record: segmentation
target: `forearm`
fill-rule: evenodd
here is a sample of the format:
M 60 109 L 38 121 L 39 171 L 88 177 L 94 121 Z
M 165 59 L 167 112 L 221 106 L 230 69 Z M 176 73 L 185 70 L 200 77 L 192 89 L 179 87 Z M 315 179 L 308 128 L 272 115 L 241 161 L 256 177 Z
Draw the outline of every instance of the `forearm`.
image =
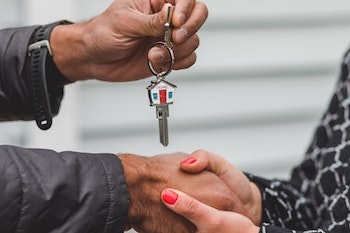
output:
M 43 106 L 35 100 L 34 96 L 48 99 L 50 107 L 50 113 L 54 116 L 58 113 L 61 101 L 63 97 L 64 79 L 56 68 L 50 56 L 46 61 L 40 61 L 45 69 L 46 75 L 37 77 L 46 85 L 42 85 L 47 89 L 48 95 L 43 92 L 39 93 L 33 89 L 33 82 L 37 86 L 38 80 L 33 79 L 32 69 L 33 65 L 31 64 L 32 58 L 29 53 L 28 47 L 33 43 L 38 42 L 33 40 L 41 26 L 33 26 L 31 27 L 12 28 L 0 30 L 0 106 L 0 121 L 15 120 L 33 120 L 36 116 L 36 110 L 38 105 Z M 40 65 L 40 70 L 43 69 Z
M 256 184 L 262 194 L 262 222 L 269 223 L 276 226 L 285 227 L 296 230 L 301 230 L 313 228 L 315 223 L 312 215 L 315 213 L 315 209 L 308 199 L 304 195 L 304 194 L 297 189 L 289 182 L 274 180 L 269 180 L 254 176 L 248 175 L 249 179 Z
M 59 153 L 48 150 L 25 149 L 11 146 L 0 146 L 0 153 L 1 169 L 0 183 L 3 190 L 0 194 L 1 199 L 0 208 L 5 211 L 0 211 L 0 232 L 13 232 L 22 230 L 28 232 L 50 232 L 57 231 L 70 233 L 81 232 L 123 232 L 127 217 L 128 203 L 128 194 L 122 168 L 120 162 L 116 156 L 111 154 L 93 154 L 70 152 Z
M 87 25 L 86 21 L 81 23 L 77 23 L 66 25 L 60 25 L 54 28 L 51 34 L 50 41 L 53 57 L 54 62 L 59 70 L 68 80 L 73 81 L 83 80 L 95 78 L 92 71 L 93 67 L 89 59 L 89 55 L 87 52 L 86 47 L 92 45 L 87 42 L 89 35 L 88 28 L 83 25 Z
M 30 90 L 28 75 L 28 66 L 26 58 L 28 53 L 27 50 L 32 35 L 38 27 L 32 26 L 34 27 L 13 28 L 0 30 L 0 106 L 0 121 L 9 120 L 17 120 L 21 119 L 25 120 L 29 120 L 33 119 L 32 100 Z

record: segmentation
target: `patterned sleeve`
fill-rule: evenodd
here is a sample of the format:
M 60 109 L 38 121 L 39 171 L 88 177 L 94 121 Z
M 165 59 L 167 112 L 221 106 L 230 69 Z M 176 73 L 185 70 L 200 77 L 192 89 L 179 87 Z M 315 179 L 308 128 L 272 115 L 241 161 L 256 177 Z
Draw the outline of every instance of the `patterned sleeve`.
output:
M 339 80 L 336 84 L 333 95 L 330 101 L 329 105 L 316 130 L 311 144 L 307 151 L 303 161 L 297 166 L 293 170 L 290 180 L 286 181 L 276 180 L 269 180 L 249 175 L 248 176 L 252 182 L 256 183 L 261 190 L 263 203 L 263 222 L 269 224 L 261 226 L 261 232 L 272 233 L 296 232 L 297 231 L 306 233 L 317 232 L 339 233 L 350 232 L 350 94 L 350 77 L 349 73 L 350 61 L 350 54 L 348 50 L 344 57 L 341 67 Z M 293 229 L 294 231 L 286 229 Z
M 251 181 L 257 184 L 262 194 L 263 206 L 262 226 L 259 233 L 325 233 L 325 231 L 318 229 L 313 229 L 315 228 L 313 221 L 313 217 L 316 213 L 312 203 L 307 201 L 307 199 L 288 182 L 276 180 L 269 180 L 247 174 L 247 175 Z
M 324 231 L 319 229 L 317 230 L 300 231 L 290 230 L 286 228 L 279 227 L 268 224 L 263 224 L 260 229 L 259 233 L 324 233 Z

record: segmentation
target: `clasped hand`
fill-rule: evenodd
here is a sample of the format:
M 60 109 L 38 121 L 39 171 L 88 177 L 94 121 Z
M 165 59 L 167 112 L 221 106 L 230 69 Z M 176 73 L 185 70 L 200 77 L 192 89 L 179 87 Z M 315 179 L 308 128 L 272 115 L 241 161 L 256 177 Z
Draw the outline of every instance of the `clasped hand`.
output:
M 260 192 L 257 187 L 248 180 L 244 174 L 227 162 L 220 156 L 201 150 L 188 155 L 183 153 L 177 153 L 147 157 L 143 157 L 130 154 L 119 155 L 123 165 L 131 199 L 126 230 L 131 227 L 140 232 L 155 233 L 171 232 L 182 233 L 189 232 L 208 233 L 214 232 L 255 233 L 260 229 L 255 225 L 260 224 L 261 206 Z M 163 201 L 165 205 L 160 202 L 160 192 Z M 173 211 L 169 211 L 166 207 Z
M 213 173 L 208 171 L 204 171 L 199 174 L 194 175 L 184 172 L 179 169 L 179 163 L 188 155 L 183 153 L 175 153 L 171 154 L 159 155 L 151 157 L 145 157 L 128 154 L 118 155 L 122 162 L 130 196 L 130 204 L 128 216 L 128 224 L 126 228 L 133 228 L 139 232 L 156 233 L 174 232 L 179 233 L 195 232 L 196 227 L 183 217 L 168 210 L 164 204 L 160 202 L 160 194 L 162 190 L 168 187 L 172 187 L 184 191 L 199 200 L 216 208 L 229 211 L 233 209 L 234 204 L 231 191 L 218 176 Z
M 233 208 L 229 211 L 221 211 L 196 199 L 178 190 L 170 189 L 163 190 L 162 195 L 162 200 L 168 208 L 191 221 L 197 228 L 197 233 L 213 233 L 217 232 L 226 233 L 258 233 L 261 222 L 261 195 L 259 190 L 256 185 L 252 183 L 246 178 L 244 174 L 222 158 L 221 156 L 201 150 L 193 152 L 192 155 L 181 162 L 181 168 L 188 172 L 194 173 L 203 172 L 203 170 L 208 170 L 214 173 L 229 187 L 232 192 L 232 197 L 234 204 Z

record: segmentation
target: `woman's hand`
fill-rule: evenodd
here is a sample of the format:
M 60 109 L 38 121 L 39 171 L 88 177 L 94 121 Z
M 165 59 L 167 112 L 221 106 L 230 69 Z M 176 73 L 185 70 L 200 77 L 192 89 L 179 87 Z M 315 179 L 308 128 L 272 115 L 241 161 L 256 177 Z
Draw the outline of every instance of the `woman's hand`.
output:
M 234 212 L 226 211 L 220 211 L 205 204 L 191 197 L 184 193 L 174 189 L 164 189 L 161 195 L 163 201 L 166 206 L 173 211 L 184 217 L 193 223 L 197 228 L 196 233 L 214 233 L 218 232 L 223 233 L 259 233 L 259 227 L 253 224 L 250 219 L 240 214 Z
M 249 218 L 252 222 L 258 226 L 261 224 L 262 204 L 260 191 L 256 185 L 248 180 L 246 176 L 239 170 L 219 155 L 203 150 L 197 150 L 192 153 L 189 157 L 183 160 L 180 164 L 181 169 L 188 172 L 193 173 L 198 173 L 204 170 L 208 170 L 216 174 L 231 190 L 234 196 L 235 200 L 235 205 L 232 211 L 239 213 Z

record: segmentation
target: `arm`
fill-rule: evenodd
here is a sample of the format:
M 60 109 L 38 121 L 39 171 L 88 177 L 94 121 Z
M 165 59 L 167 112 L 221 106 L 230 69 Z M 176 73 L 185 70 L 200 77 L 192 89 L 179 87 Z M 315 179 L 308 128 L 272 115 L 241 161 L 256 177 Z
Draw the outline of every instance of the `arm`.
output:
M 91 79 L 118 82 L 136 80 L 148 77 L 152 74 L 147 65 L 147 53 L 149 49 L 155 42 L 164 40 L 164 26 L 167 15 L 167 8 L 163 1 L 131 0 L 119 0 L 112 3 L 108 9 L 98 16 L 88 21 L 67 25 L 62 25 L 55 28 L 52 33 L 52 44 L 53 56 L 55 63 L 64 76 L 73 81 Z M 196 60 L 195 50 L 199 45 L 199 38 L 196 33 L 205 21 L 209 12 L 203 3 L 192 0 L 188 1 L 181 0 L 170 2 L 174 5 L 172 18 L 172 38 L 175 60 L 174 69 L 180 69 L 187 68 L 194 64 Z M 157 64 L 167 63 L 167 52 L 158 48 L 153 48 L 148 55 L 151 61 Z
M 246 216 L 230 211 L 220 211 L 207 205 L 180 191 L 173 189 L 164 189 L 161 196 L 164 203 L 168 208 L 185 217 L 195 224 L 198 233 L 211 233 L 215 232 L 226 233 L 325 233 L 321 230 L 313 230 L 304 232 L 300 231 L 295 231 L 284 228 L 278 227 L 272 225 L 264 224 L 260 227 L 254 225 Z
M 260 188 L 263 198 L 264 210 L 263 221 L 275 224 L 279 226 L 285 226 L 296 229 L 321 228 L 328 232 L 349 232 L 350 229 L 348 216 L 350 209 L 348 204 L 350 199 L 349 176 L 350 178 L 349 159 L 349 127 L 342 127 L 349 124 L 349 106 L 348 102 L 349 94 L 349 67 L 350 55 L 349 50 L 345 54 L 341 66 L 339 78 L 336 84 L 334 92 L 328 107 L 315 131 L 314 137 L 302 162 L 294 168 L 290 180 L 286 181 L 272 180 L 272 181 L 252 176 L 251 178 Z
M 104 12 L 88 21 L 55 26 L 49 34 L 48 38 L 52 52 L 52 56 L 48 56 L 45 66 L 47 71 L 45 81 L 47 85 L 49 102 L 53 116 L 57 115 L 63 94 L 63 85 L 68 81 L 78 81 L 90 79 L 118 82 L 142 79 L 151 75 L 147 65 L 147 53 L 150 47 L 156 42 L 164 39 L 164 24 L 166 20 L 166 7 L 163 0 L 150 1 L 144 0 L 115 0 Z M 33 41 L 36 34 L 43 26 L 0 30 L 0 120 L 34 120 L 33 106 L 39 101 L 33 101 L 33 93 L 31 93 L 30 63 L 32 58 L 28 56 L 28 45 L 38 41 Z M 180 0 L 170 2 L 175 6 L 172 18 L 173 29 L 172 34 L 173 48 L 175 55 L 174 69 L 182 69 L 187 68 L 194 64 L 196 60 L 195 51 L 199 45 L 199 38 L 196 33 L 205 21 L 208 14 L 207 8 L 203 3 L 192 0 Z M 159 48 L 153 48 L 148 55 L 152 62 L 160 66 L 166 61 L 166 52 Z
M 121 164 L 118 158 L 111 154 L 92 154 L 72 152 L 66 152 L 58 153 L 50 150 L 34 149 L 27 149 L 10 146 L 0 146 L 0 185 L 2 190 L 0 194 L 0 232 L 34 232 L 38 233 L 61 232 L 71 233 L 82 232 L 122 232 L 127 218 L 129 196 Z
M 294 177 L 291 182 L 272 180 L 272 181 L 248 175 L 249 181 L 246 176 L 232 165 L 226 161 L 219 155 L 201 150 L 192 153 L 192 156 L 181 162 L 182 169 L 192 173 L 197 173 L 205 169 L 212 171 L 216 174 L 228 185 L 235 195 L 236 203 L 232 210 L 237 220 L 237 214 L 240 213 L 240 218 L 244 217 L 249 219 L 251 223 L 261 227 L 260 232 L 292 232 L 286 228 L 302 231 L 319 227 L 327 229 L 331 227 L 329 219 L 325 218 L 323 222 L 319 224 L 314 223 L 317 216 L 312 200 L 301 189 L 302 182 L 298 180 Z M 232 226 L 246 227 L 247 219 L 240 219 L 240 221 L 232 222 L 232 217 L 222 216 L 221 220 Z M 179 211 L 186 212 L 186 209 L 179 208 L 172 206 L 173 211 Z M 196 224 L 207 226 L 207 223 L 201 221 Z M 315 232 L 324 232 L 321 230 L 315 230 Z M 272 225 L 265 224 L 265 222 L 270 224 Z M 338 227 L 343 225 L 341 223 Z
M 33 101 L 30 86 L 28 56 L 28 46 L 31 42 L 32 35 L 40 26 L 29 27 L 6 29 L 0 30 L 0 101 L 0 121 L 17 120 L 34 120 Z M 57 114 L 63 94 L 63 85 L 52 85 L 50 89 L 50 102 L 53 115 Z
M 36 149 L 28 149 L 11 146 L 0 146 L 0 185 L 3 189 L 0 193 L 0 232 L 29 232 L 44 233 L 57 232 L 74 233 L 78 232 L 111 233 L 121 232 L 132 227 L 139 231 L 152 233 L 165 232 L 171 232 L 175 224 L 179 233 L 194 232 L 194 226 L 189 222 L 165 208 L 162 204 L 159 197 L 162 189 L 168 186 L 173 186 L 190 193 L 197 198 L 217 208 L 227 210 L 234 204 L 230 197 L 230 191 L 225 184 L 213 174 L 208 172 L 199 176 L 191 176 L 180 171 L 177 165 L 185 155 L 181 153 L 148 157 L 144 157 L 131 154 L 121 154 L 117 156 L 112 154 L 95 154 L 71 152 L 64 152 L 58 153 L 50 150 Z M 213 193 L 212 187 L 216 188 Z
M 181 171 L 178 167 L 179 162 L 187 156 L 182 153 L 172 153 L 174 154 L 160 155 L 149 157 L 143 157 L 130 154 L 119 155 L 123 165 L 130 194 L 130 206 L 128 216 L 128 226 L 133 228 L 139 232 L 157 233 L 162 232 L 173 232 L 176 225 L 176 233 L 186 233 L 195 232 L 195 226 L 181 216 L 170 211 L 161 203 L 160 196 L 161 191 L 167 187 L 174 187 L 185 192 L 190 194 L 199 200 L 215 208 L 223 210 L 230 210 L 235 203 L 230 190 L 218 177 L 209 172 L 203 172 L 198 177 Z
M 315 215 L 317 215 L 316 210 L 310 198 L 305 193 L 301 191 L 300 186 L 294 186 L 292 182 L 276 180 L 269 180 L 247 174 L 249 179 L 258 186 L 262 197 L 262 222 L 270 223 L 277 226 L 286 227 L 293 229 L 300 229 L 298 230 L 313 228 L 315 227 Z

